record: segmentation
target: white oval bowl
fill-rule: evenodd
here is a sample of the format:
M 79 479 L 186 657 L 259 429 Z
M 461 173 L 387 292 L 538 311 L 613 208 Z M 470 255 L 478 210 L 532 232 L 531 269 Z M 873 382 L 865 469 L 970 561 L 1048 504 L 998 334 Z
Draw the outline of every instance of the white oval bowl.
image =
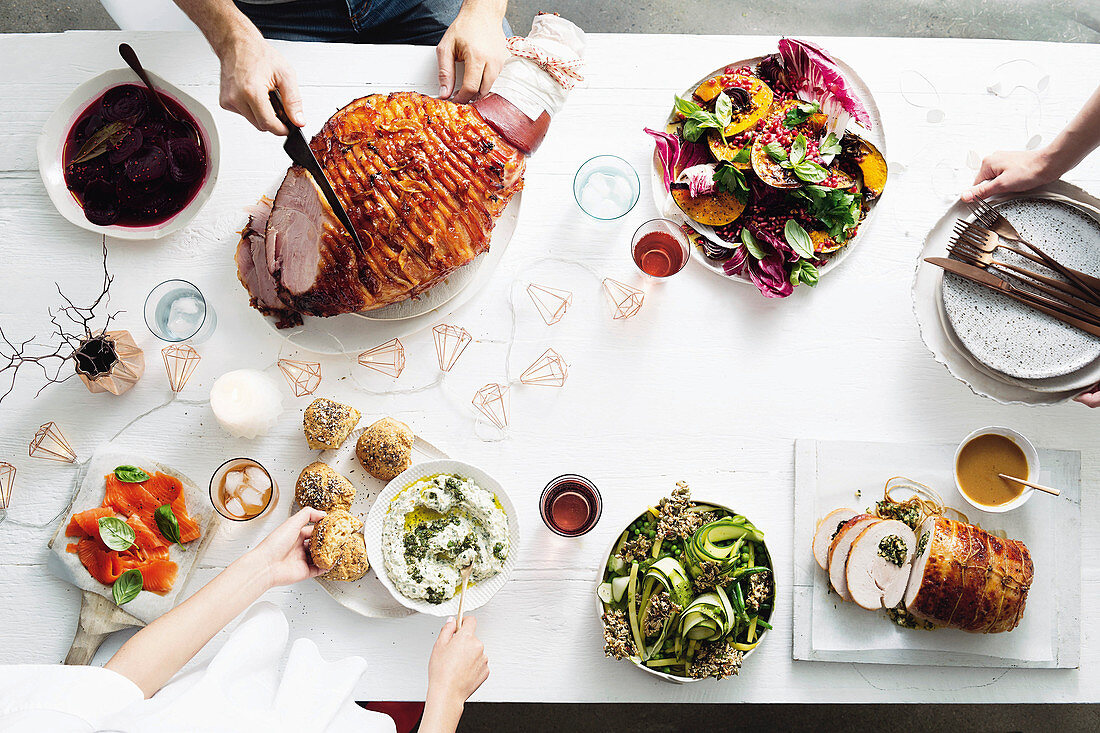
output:
M 155 225 L 146 226 L 96 225 L 89 221 L 65 183 L 63 168 L 63 149 L 70 129 L 82 112 L 108 89 L 121 84 L 141 84 L 132 70 L 125 68 L 103 72 L 77 87 L 50 116 L 38 138 L 37 153 L 40 175 L 50 199 L 60 214 L 71 223 L 86 230 L 119 239 L 134 240 L 149 240 L 161 238 L 179 230 L 190 223 L 211 196 L 219 171 L 220 145 L 215 122 L 209 111 L 199 102 L 152 72 L 147 72 L 157 90 L 177 102 L 196 119 L 205 146 L 208 164 L 206 176 L 200 188 L 188 205 L 168 220 Z
M 596 592 L 600 584 L 604 582 L 604 576 L 607 570 L 607 562 L 615 546 L 626 527 L 623 527 L 619 532 L 615 534 L 602 556 L 602 563 L 599 568 L 597 574 L 596 584 L 593 588 L 593 595 L 596 601 L 597 619 L 600 623 L 600 628 L 603 628 L 602 618 L 604 611 L 604 606 Z M 686 684 L 700 682 L 713 678 L 689 678 L 660 671 L 630 659 L 631 664 L 640 670 L 674 684 Z M 774 618 L 775 606 L 775 596 L 778 592 L 774 563 L 766 542 L 761 542 L 768 553 L 768 566 L 772 573 L 773 595 L 773 603 L 772 610 Z M 710 505 L 727 511 L 734 515 L 739 513 L 722 503 L 710 501 L 705 498 L 692 498 L 692 503 Z M 759 637 L 757 646 L 743 654 L 743 662 L 756 652 L 759 647 L 759 643 L 768 633 L 769 629 L 763 629 Z M 648 510 L 644 510 L 629 521 L 627 526 L 644 514 Z
M 1029 487 L 1025 487 L 1024 491 L 1013 500 L 1001 505 L 987 505 L 976 502 L 964 492 L 959 481 L 957 469 L 959 456 L 964 446 L 974 439 L 980 436 L 990 434 L 1000 435 L 1011 440 L 1023 451 L 1028 467 L 1028 475 L 1021 478 L 1030 481 L 1035 481 L 1039 475 L 1040 464 L 1037 450 L 1027 438 L 1018 432 L 1007 427 L 995 426 L 987 426 L 972 432 L 961 441 L 955 452 L 953 462 L 953 472 L 956 489 L 965 501 L 978 510 L 990 513 L 1004 513 L 1020 507 L 1030 499 L 1035 490 Z
M 502 571 L 490 578 L 467 588 L 464 612 L 472 611 L 486 604 L 505 584 L 516 565 L 520 543 L 517 511 L 500 483 L 480 468 L 457 460 L 441 459 L 414 465 L 390 481 L 378 496 L 371 508 L 364 527 L 368 558 L 380 581 L 397 601 L 411 610 L 430 615 L 443 617 L 456 615 L 458 610 L 458 595 L 440 604 L 432 604 L 422 600 L 408 598 L 397 590 L 386 569 L 382 541 L 384 519 L 397 495 L 421 479 L 443 473 L 458 475 L 472 480 L 483 488 L 495 494 L 507 517 L 511 547 Z

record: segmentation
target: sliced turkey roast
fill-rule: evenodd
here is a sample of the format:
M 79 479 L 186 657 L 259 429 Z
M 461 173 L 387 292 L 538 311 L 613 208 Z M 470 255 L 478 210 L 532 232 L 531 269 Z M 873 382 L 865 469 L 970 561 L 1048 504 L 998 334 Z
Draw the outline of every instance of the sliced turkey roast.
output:
M 869 610 L 896 607 L 902 600 L 909 578 L 916 542 L 915 534 L 909 526 L 897 520 L 883 520 L 866 526 L 853 541 L 847 557 L 845 576 L 848 593 L 859 606 Z
M 852 544 L 862 531 L 872 524 L 882 521 L 869 514 L 859 514 L 843 524 L 832 539 L 828 554 L 828 570 L 831 584 L 836 593 L 845 601 L 851 601 L 852 598 L 848 590 L 846 576 L 846 568 L 849 552 Z
M 834 511 L 829 514 L 819 522 L 813 538 L 812 546 L 814 557 L 819 566 L 825 571 L 828 567 L 828 556 L 829 548 L 833 538 L 837 534 L 844 523 L 859 513 L 849 508 L 842 508 Z

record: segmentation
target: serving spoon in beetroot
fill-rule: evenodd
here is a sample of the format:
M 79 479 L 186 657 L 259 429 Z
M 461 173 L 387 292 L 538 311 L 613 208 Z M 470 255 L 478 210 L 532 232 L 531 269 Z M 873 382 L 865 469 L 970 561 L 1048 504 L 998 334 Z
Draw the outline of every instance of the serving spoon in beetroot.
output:
M 153 97 L 169 119 L 183 125 L 190 131 L 190 135 L 196 142 L 200 142 L 198 132 L 190 122 L 179 118 L 164 101 L 161 95 L 153 85 L 132 47 L 126 43 L 121 43 L 118 49 L 121 57 L 142 81 L 151 93 Z

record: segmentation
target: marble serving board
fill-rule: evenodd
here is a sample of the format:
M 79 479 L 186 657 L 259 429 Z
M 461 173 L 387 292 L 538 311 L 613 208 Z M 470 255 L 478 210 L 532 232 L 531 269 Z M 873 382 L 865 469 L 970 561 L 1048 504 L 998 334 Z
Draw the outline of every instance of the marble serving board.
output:
M 942 666 L 1076 668 L 1080 661 L 1081 556 L 1080 539 L 1080 453 L 1040 448 L 1040 483 L 1061 488 L 1061 497 L 1038 494 L 1017 510 L 1001 514 L 982 512 L 965 503 L 954 486 L 952 469 L 955 444 L 934 445 L 798 440 L 796 444 L 795 491 L 793 658 L 797 660 Z M 883 612 L 868 611 L 842 601 L 831 590 L 826 573 L 817 566 L 810 549 L 818 518 L 841 506 L 863 511 L 882 498 L 886 480 L 901 475 L 935 489 L 948 504 L 988 531 L 1004 530 L 1008 537 L 1022 540 L 1029 548 L 1036 569 L 1021 624 L 1012 632 L 997 634 L 973 634 L 953 629 L 928 631 L 904 629 L 892 623 Z

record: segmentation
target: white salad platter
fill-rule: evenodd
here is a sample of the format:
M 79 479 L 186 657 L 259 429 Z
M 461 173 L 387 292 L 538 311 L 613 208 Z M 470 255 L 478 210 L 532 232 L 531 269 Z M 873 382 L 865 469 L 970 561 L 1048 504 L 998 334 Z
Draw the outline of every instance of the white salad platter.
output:
M 723 247 L 728 247 L 729 243 L 717 236 L 713 228 L 691 220 L 682 212 L 665 189 L 662 164 L 656 150 L 652 156 L 651 185 L 655 204 L 664 217 L 689 226 L 707 239 Z M 867 131 L 853 120 L 849 122 L 849 128 L 874 145 L 886 157 L 885 134 L 880 111 L 868 85 L 848 64 L 834 56 L 835 60 L 867 109 L 873 129 Z M 879 207 L 877 202 L 861 221 L 857 232 L 848 243 L 830 256 L 827 262 L 818 269 L 822 276 L 833 269 L 864 239 L 867 228 Z M 728 276 L 724 271 L 722 262 L 707 257 L 698 245 L 691 247 L 692 258 L 708 269 L 726 279 L 752 285 L 748 278 L 740 275 Z M 705 81 L 721 74 L 729 67 L 755 66 L 766 57 L 761 55 L 729 63 L 702 77 L 679 94 L 689 100 L 695 89 Z M 666 128 L 676 121 L 671 112 L 665 120 Z
M 397 590 L 385 569 L 383 543 L 383 525 L 392 503 L 398 495 L 419 480 L 441 474 L 452 474 L 466 478 L 494 494 L 507 519 L 510 545 L 508 554 L 501 572 L 467 588 L 463 609 L 466 613 L 485 605 L 505 584 L 516 565 L 520 544 L 520 538 L 517 512 L 502 485 L 485 471 L 473 465 L 450 459 L 441 459 L 414 465 L 390 481 L 377 497 L 367 517 L 364 529 L 368 556 L 374 572 L 377 568 L 377 577 L 395 601 L 410 612 L 418 612 L 439 617 L 456 616 L 459 605 L 459 594 L 438 605 L 404 596 Z

